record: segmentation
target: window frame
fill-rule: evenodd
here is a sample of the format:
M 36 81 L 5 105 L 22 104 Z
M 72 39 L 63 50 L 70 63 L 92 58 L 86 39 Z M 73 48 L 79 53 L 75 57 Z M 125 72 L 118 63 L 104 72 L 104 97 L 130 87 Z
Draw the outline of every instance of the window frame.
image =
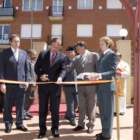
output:
M 93 8 L 93 0 L 91 0 L 91 4 L 92 2 L 91 7 L 92 8 L 87 8 L 87 0 L 84 0 L 84 8 L 80 8 L 80 0 L 78 0 L 77 3 L 77 9 L 82 10 L 92 10 Z
M 41 0 L 42 2 L 41 9 L 37 9 L 37 5 L 38 1 L 37 3 L 38 0 L 35 0 L 35 8 L 31 7 L 31 1 L 33 0 L 28 0 L 28 9 L 24 9 L 26 8 L 24 5 L 24 1 L 26 0 L 23 0 L 22 2 L 23 8 L 22 6 L 22 11 L 27 12 L 33 11 L 40 12 L 38 11 L 43 11 L 43 0 Z

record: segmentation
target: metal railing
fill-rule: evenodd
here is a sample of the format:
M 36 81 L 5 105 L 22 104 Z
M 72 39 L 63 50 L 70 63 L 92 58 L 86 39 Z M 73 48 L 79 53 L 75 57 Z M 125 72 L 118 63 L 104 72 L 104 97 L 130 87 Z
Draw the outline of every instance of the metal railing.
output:
M 0 35 L 0 44 L 9 44 L 9 39 L 10 35 L 8 34 L 3 34 L 5 35 Z
M 62 6 L 50 6 L 48 12 L 48 16 L 64 16 L 64 7 Z
M 47 44 L 50 45 L 51 44 L 51 40 L 54 38 L 58 38 L 62 41 L 61 44 L 62 46 L 63 44 L 63 36 L 61 35 L 48 35 L 47 38 Z
M 0 7 L 0 16 L 10 16 L 14 17 L 15 15 L 15 8 L 11 7 Z

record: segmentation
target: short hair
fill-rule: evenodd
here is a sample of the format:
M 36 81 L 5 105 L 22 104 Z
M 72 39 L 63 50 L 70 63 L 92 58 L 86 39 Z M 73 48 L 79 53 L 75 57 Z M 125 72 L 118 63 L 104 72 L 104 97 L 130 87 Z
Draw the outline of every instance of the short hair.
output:
M 58 38 L 53 38 L 51 41 L 51 45 L 53 41 L 54 42 L 57 42 L 57 40 L 61 40 L 60 41 L 62 40 Z
M 30 49 L 26 52 L 29 54 L 36 52 L 34 49 Z
M 73 46 L 68 46 L 66 49 L 66 51 L 75 51 L 75 47 Z
M 100 41 L 104 41 L 106 44 L 106 45 L 110 46 L 108 47 L 110 48 L 114 46 L 113 40 L 106 36 L 103 37 L 102 38 L 101 36 Z
M 17 34 L 13 34 L 9 37 L 9 41 L 12 42 L 14 40 L 12 39 L 16 37 L 20 38 L 21 37 Z
M 122 54 L 120 52 L 116 52 L 116 56 L 122 57 Z
M 87 48 L 87 46 L 85 42 L 83 41 L 78 41 L 75 45 L 76 48 L 78 46 Z

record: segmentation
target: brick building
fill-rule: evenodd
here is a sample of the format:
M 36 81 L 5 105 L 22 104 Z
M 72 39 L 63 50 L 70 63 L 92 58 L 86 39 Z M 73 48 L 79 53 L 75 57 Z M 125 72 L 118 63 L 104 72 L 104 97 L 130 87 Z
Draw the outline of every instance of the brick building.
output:
M 31 46 L 34 47 L 34 42 L 50 44 L 50 39 L 54 37 L 58 37 L 62 39 L 63 47 L 62 45 L 62 50 L 65 50 L 66 47 L 70 45 L 74 45 L 76 42 L 81 40 L 86 42 L 89 50 L 99 52 L 99 38 L 103 36 L 108 36 L 112 38 L 115 42 L 120 39 L 119 32 L 121 28 L 126 28 L 128 31 L 128 36 L 125 38 L 132 41 L 133 39 L 132 27 L 129 18 L 120 1 L 118 0 L 4 0 L 4 1 L 0 8 L 0 49 L 6 48 L 8 45 L 8 38 L 10 34 L 16 33 L 21 36 L 21 48 L 25 50 L 29 49 Z M 132 8 L 135 10 L 135 7 Z M 133 2 L 133 0 L 130 1 Z

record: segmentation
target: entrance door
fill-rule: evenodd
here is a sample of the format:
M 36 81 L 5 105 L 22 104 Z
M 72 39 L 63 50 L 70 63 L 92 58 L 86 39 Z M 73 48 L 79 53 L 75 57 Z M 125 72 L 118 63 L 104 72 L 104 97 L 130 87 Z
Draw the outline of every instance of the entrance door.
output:
M 62 15 L 63 9 L 63 0 L 53 0 L 53 15 Z

